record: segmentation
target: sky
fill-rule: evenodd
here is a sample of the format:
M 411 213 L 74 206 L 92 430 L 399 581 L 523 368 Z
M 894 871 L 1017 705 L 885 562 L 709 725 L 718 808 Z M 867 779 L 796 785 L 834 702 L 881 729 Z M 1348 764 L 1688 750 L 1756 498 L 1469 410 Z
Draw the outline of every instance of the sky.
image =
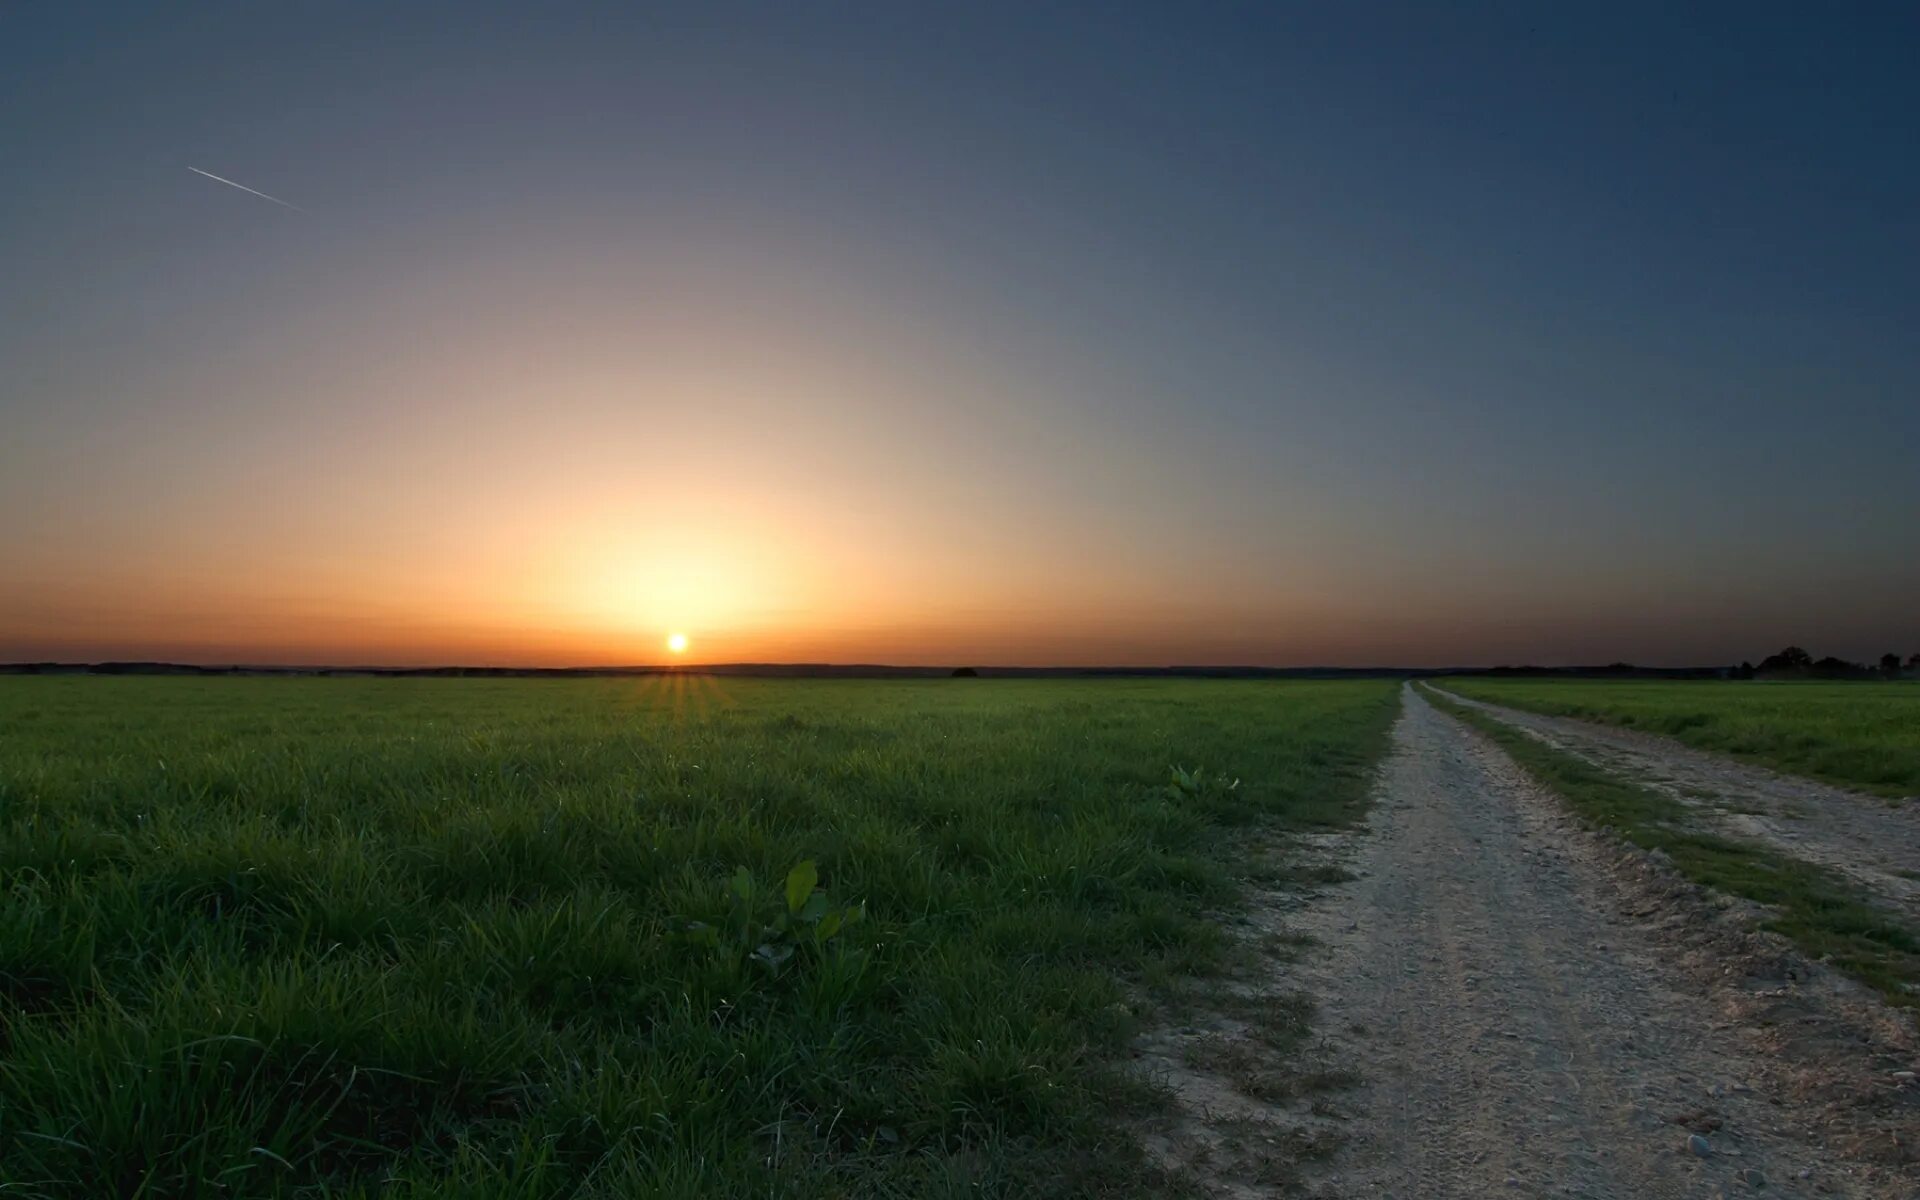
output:
M 0 658 L 275 663 L 577 665 L 660 661 L 680 631 L 690 661 L 1310 665 L 1753 661 L 1789 642 L 1852 659 L 1920 651 L 1920 8 L 1888 5 L 1206 5 L 73 3 L 0 7 Z

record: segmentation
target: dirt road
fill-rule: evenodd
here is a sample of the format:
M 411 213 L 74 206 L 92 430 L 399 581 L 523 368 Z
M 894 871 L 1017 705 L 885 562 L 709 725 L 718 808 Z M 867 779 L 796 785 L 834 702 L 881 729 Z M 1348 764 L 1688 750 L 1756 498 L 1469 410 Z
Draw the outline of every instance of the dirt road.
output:
M 1742 963 L 1700 962 L 1701 943 L 1678 944 L 1672 918 L 1633 892 L 1599 840 L 1578 828 L 1501 751 L 1408 689 L 1369 827 L 1338 851 L 1352 876 L 1291 913 L 1255 909 L 1258 922 L 1272 932 L 1308 932 L 1319 945 L 1299 962 L 1274 967 L 1266 984 L 1274 1004 L 1303 993 L 1315 1002 L 1315 1047 L 1290 1069 L 1307 1081 L 1347 1071 L 1360 1082 L 1342 1090 L 1270 1088 L 1257 1099 L 1240 1086 L 1259 1044 L 1239 1019 L 1196 1023 L 1149 1040 L 1150 1055 L 1190 1115 L 1156 1142 L 1158 1156 L 1197 1175 L 1217 1196 L 1300 1195 L 1438 1200 L 1513 1196 L 1637 1200 L 1750 1195 L 1889 1197 L 1917 1195 L 1909 1168 L 1857 1162 L 1857 1146 L 1839 1147 L 1829 1113 L 1789 1086 L 1767 1033 L 1739 1015 L 1741 997 L 1784 991 L 1779 980 L 1752 979 Z M 1248 1155 L 1219 1130 L 1255 1131 L 1269 1147 L 1339 1150 L 1320 1163 Z
M 1540 715 L 1447 693 L 1452 699 L 1483 711 L 1521 731 L 1615 773 L 1654 786 L 1692 807 L 1705 824 L 1845 874 L 1886 908 L 1920 930 L 1920 803 L 1897 803 L 1770 771 L 1688 747 L 1669 738 L 1567 718 Z

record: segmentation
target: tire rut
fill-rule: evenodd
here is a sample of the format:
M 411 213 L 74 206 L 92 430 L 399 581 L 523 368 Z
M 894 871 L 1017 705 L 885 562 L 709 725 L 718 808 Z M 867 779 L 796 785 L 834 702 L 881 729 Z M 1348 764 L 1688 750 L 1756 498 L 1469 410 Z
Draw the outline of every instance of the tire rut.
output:
M 1909 928 L 1920 930 L 1920 803 L 1890 801 L 1778 773 L 1699 750 L 1664 737 L 1562 717 L 1544 715 L 1477 700 L 1448 691 L 1446 697 L 1484 713 L 1551 746 L 1663 792 L 1687 806 L 1724 834 L 1765 844 L 1774 850 L 1842 873 Z

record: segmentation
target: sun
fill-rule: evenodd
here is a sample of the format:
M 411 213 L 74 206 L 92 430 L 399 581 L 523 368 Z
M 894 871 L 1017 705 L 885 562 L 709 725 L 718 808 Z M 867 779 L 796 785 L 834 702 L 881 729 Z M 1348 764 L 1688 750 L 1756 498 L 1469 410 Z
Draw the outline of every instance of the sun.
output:
M 667 649 L 674 654 L 682 654 L 686 652 L 690 644 L 688 636 L 681 632 L 671 632 L 666 639 Z

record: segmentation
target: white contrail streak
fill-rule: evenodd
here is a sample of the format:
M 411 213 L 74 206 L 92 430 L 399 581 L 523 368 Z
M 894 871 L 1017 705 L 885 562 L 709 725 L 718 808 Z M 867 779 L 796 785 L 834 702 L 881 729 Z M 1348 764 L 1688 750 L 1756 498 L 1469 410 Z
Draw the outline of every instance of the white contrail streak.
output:
M 308 211 L 298 206 L 220 176 L 189 166 L 189 170 L 200 175 L 259 197 L 297 212 L 304 214 Z

